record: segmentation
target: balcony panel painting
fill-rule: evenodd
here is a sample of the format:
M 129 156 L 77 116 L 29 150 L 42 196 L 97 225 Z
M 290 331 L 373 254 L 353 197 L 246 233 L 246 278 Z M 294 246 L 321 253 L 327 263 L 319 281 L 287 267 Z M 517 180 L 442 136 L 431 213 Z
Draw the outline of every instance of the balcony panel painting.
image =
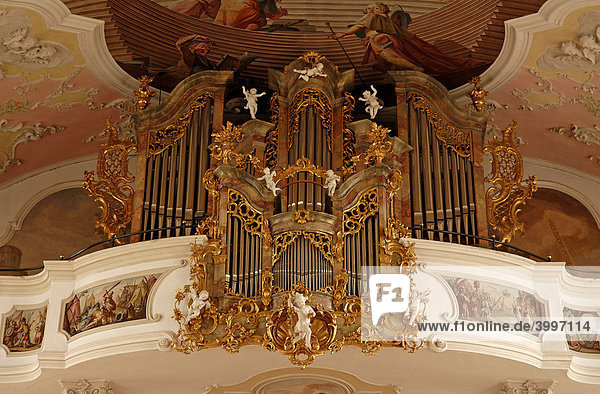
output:
M 451 288 L 457 299 L 459 310 L 459 319 L 473 321 L 493 321 L 497 319 L 507 319 L 513 322 L 532 322 L 537 319 L 545 316 L 545 306 L 532 294 L 524 291 L 494 283 L 455 277 L 444 278 Z
M 157 274 L 125 279 L 97 286 L 78 292 L 66 302 L 64 311 L 63 329 L 71 336 L 97 327 L 146 318 L 148 296 L 157 279 Z
M 35 350 L 41 347 L 44 335 L 45 324 L 46 320 L 47 306 L 43 306 L 35 309 L 17 309 L 10 313 L 3 320 L 4 324 L 3 329 L 3 340 L 2 345 L 6 347 L 11 352 L 23 352 Z
M 566 333 L 567 344 L 571 350 L 583 353 L 589 353 L 600 354 L 600 337 L 595 333 L 591 334 L 573 333 Z M 589 311 L 580 311 L 565 307 L 563 309 L 565 318 L 580 319 L 588 319 L 597 320 L 600 316 L 599 312 Z

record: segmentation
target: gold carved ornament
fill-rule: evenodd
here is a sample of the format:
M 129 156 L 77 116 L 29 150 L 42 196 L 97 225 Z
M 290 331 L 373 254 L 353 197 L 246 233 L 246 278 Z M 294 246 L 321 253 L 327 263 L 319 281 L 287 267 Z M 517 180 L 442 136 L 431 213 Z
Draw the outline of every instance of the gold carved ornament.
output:
M 183 137 L 188 129 L 194 114 L 204 108 L 214 96 L 214 92 L 204 92 L 197 98 L 196 98 L 194 102 L 174 123 L 162 128 L 149 131 L 148 142 L 148 157 L 159 154 L 170 147 L 177 141 Z
M 329 151 L 332 151 L 332 120 L 333 114 L 331 105 L 327 96 L 320 90 L 312 88 L 303 88 L 293 98 L 290 105 L 290 116 L 288 136 L 288 150 L 293 146 L 293 136 L 300 132 L 300 120 L 301 114 L 305 112 L 308 106 L 313 106 L 314 109 L 321 121 L 321 126 L 325 133 L 327 138 L 327 144 Z
M 350 175 L 356 171 L 356 166 L 352 159 L 356 154 L 355 147 L 356 139 L 353 131 L 346 126 L 352 121 L 352 112 L 355 106 L 355 98 L 348 92 L 344 92 L 344 104 L 342 109 L 343 127 L 343 170 L 345 175 Z
M 138 80 L 141 84 L 137 91 L 133 92 L 136 97 L 136 103 L 138 110 L 142 111 L 147 108 L 151 98 L 155 96 L 156 92 L 150 90 L 149 85 L 154 79 L 154 77 L 145 75 L 139 78 Z
M 253 344 L 287 355 L 292 363 L 303 368 L 312 363 L 316 357 L 328 351 L 335 352 L 348 345 L 359 346 L 365 354 L 373 354 L 383 347 L 397 347 L 413 353 L 425 344 L 418 336 L 417 326 L 408 324 L 408 315 L 394 316 L 384 315 L 381 321 L 382 329 L 367 323 L 366 328 L 370 338 L 382 338 L 383 330 L 392 330 L 396 333 L 393 341 L 376 340 L 369 342 L 361 342 L 361 319 L 370 307 L 358 297 L 347 295 L 348 274 L 343 270 L 335 276 L 333 285 L 319 291 L 331 296 L 333 309 L 327 309 L 312 301 L 310 292 L 300 280 L 289 292 L 273 286 L 273 275 L 270 267 L 263 267 L 262 290 L 256 297 L 235 296 L 239 299 L 225 310 L 217 310 L 217 300 L 211 300 L 211 306 L 203 309 L 198 317 L 188 320 L 181 311 L 187 303 L 188 309 L 191 304 L 190 294 L 198 293 L 206 288 L 207 264 L 222 264 L 226 258 L 223 254 L 224 247 L 219 238 L 221 233 L 216 230 L 216 214 L 209 223 L 206 240 L 200 245 L 192 245 L 192 255 L 190 269 L 192 284 L 177 292 L 173 316 L 180 326 L 173 347 L 179 351 L 186 353 L 212 347 L 220 347 L 231 353 L 237 353 L 242 346 Z M 337 241 L 334 245 L 330 235 L 306 231 L 296 231 L 282 234 L 272 239 L 265 217 L 250 212 L 250 228 L 256 230 L 260 221 L 265 247 L 272 248 L 273 261 L 277 261 L 282 252 L 299 236 L 305 237 L 318 248 L 332 265 L 336 259 L 343 258 L 343 237 L 340 231 L 337 235 Z M 311 335 L 310 347 L 302 341 L 294 341 L 294 329 L 298 316 L 286 301 L 298 292 L 304 294 L 315 313 L 310 318 Z M 390 222 L 386 230 L 388 253 L 403 253 L 393 260 L 411 275 L 416 262 L 405 250 L 410 249 L 402 243 L 400 229 Z M 284 177 L 301 170 L 322 171 L 306 161 L 299 161 Z M 229 211 L 244 215 L 242 196 L 235 191 L 230 202 L 237 201 L 237 207 L 228 207 Z M 214 175 L 204 176 L 209 192 L 218 188 Z M 279 292 L 281 302 L 276 306 L 273 302 L 273 296 Z
M 409 92 L 408 99 L 412 104 L 415 109 L 427 115 L 428 121 L 436 136 L 445 146 L 450 148 L 456 152 L 460 157 L 469 157 L 472 161 L 472 133 L 468 130 L 459 129 L 446 121 L 435 109 L 433 104 L 423 96 L 415 92 Z
M 312 212 L 307 210 L 303 207 L 299 207 L 294 212 L 294 216 L 292 219 L 292 221 L 302 224 L 313 221 L 315 220 L 311 213 Z
M 303 60 L 305 64 L 306 69 L 310 69 L 316 67 L 318 63 L 328 59 L 324 56 L 313 50 L 311 50 L 306 52 L 302 55 L 297 58 L 299 60 Z M 289 65 L 284 67 L 284 73 L 287 73 Z M 335 72 L 339 74 L 339 70 L 337 66 L 334 66 Z
M 360 230 L 364 228 L 364 223 L 368 217 L 378 214 L 379 210 L 377 187 L 375 187 L 364 192 L 360 197 L 356 204 L 350 208 L 343 211 L 342 225 L 343 229 L 343 236 L 357 234 Z
M 491 154 L 492 171 L 484 180 L 494 185 L 486 190 L 486 206 L 488 222 L 493 229 L 500 231 L 501 242 L 510 242 L 517 230 L 524 232 L 524 224 L 520 222 L 517 216 L 527 201 L 532 198 L 533 194 L 537 189 L 537 177 L 531 174 L 523 185 L 523 161 L 517 145 L 513 141 L 517 122 L 513 121 L 503 132 L 503 138 L 500 140 L 495 137 L 491 142 L 484 146 L 483 151 Z
M 211 153 L 211 157 L 215 159 L 220 163 L 224 165 L 231 165 L 235 162 L 234 166 L 240 169 L 245 169 L 250 164 L 259 165 L 259 160 L 253 153 L 245 154 L 241 154 L 234 151 L 237 144 L 243 141 L 244 135 L 241 128 L 228 121 L 225 125 L 221 126 L 221 130 L 212 134 L 213 142 L 210 147 Z
M 305 157 L 301 157 L 303 158 L 298 159 L 295 164 L 288 166 L 281 170 L 278 170 L 276 175 L 274 178 L 275 183 L 277 184 L 281 181 L 289 178 L 300 172 L 307 172 L 321 178 L 327 178 L 327 172 L 325 169 L 318 167 L 311 163 L 309 159 Z
M 106 234 L 110 238 L 118 236 L 132 220 L 133 212 L 133 200 L 134 194 L 133 189 L 129 184 L 135 181 L 135 176 L 129 172 L 129 154 L 138 150 L 135 145 L 130 139 L 119 139 L 117 130 L 110 122 L 110 115 L 107 119 L 107 128 L 108 140 L 101 147 L 97 161 L 97 170 L 84 173 L 83 188 L 88 191 L 90 196 L 98 203 L 101 211 L 101 216 L 96 222 L 95 229 Z M 122 240 L 116 239 L 117 244 L 123 244 Z M 93 180 L 95 175 L 99 181 Z
M 278 129 L 279 107 L 278 96 L 276 92 L 271 98 L 271 105 L 270 109 L 271 115 L 271 121 L 276 127 L 268 132 L 265 141 L 265 167 L 274 168 L 277 164 L 278 136 Z
M 486 104 L 485 99 L 489 92 L 484 89 L 481 83 L 481 76 L 474 76 L 469 83 L 474 84 L 473 89 L 466 93 L 467 97 L 471 98 L 473 107 L 479 112 L 483 112 L 485 108 Z
M 365 132 L 366 138 L 370 144 L 366 151 L 360 154 L 355 156 L 351 159 L 354 165 L 362 161 L 367 165 L 382 164 L 384 158 L 393 151 L 393 146 L 392 142 L 386 139 L 387 135 L 390 131 L 390 130 L 371 121 L 371 126 L 369 130 Z

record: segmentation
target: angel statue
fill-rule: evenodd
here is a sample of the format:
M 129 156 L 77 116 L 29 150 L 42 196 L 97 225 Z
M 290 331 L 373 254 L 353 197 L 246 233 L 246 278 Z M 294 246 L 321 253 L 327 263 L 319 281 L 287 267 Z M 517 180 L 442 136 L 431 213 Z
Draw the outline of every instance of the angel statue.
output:
M 247 103 L 244 108 L 249 110 L 252 119 L 256 119 L 256 114 L 258 109 L 257 98 L 264 96 L 267 92 L 263 92 L 257 95 L 257 89 L 252 87 L 249 91 L 242 85 L 242 90 L 245 97 Z
M 276 175 L 276 171 L 271 172 L 269 168 L 265 167 L 263 171 L 264 175 L 257 180 L 261 181 L 264 180 L 268 189 L 271 190 L 274 196 L 277 196 L 277 192 L 282 190 L 278 186 L 277 188 L 274 178 Z
M 378 110 L 383 109 L 383 101 L 377 97 L 377 91 L 372 84 L 370 87 L 372 91 L 372 93 L 368 90 L 364 91 L 362 95 L 358 100 L 365 102 L 365 112 L 369 113 L 371 119 L 374 119 L 376 117 Z
M 295 344 L 304 338 L 305 346 L 309 349 L 311 349 L 311 337 L 312 333 L 311 326 L 310 317 L 315 315 L 315 313 L 312 307 L 305 304 L 308 298 L 301 293 L 295 293 L 292 303 L 292 295 L 290 294 L 288 298 L 288 308 L 292 309 L 293 308 L 297 316 L 297 322 L 294 328 L 295 337 L 293 338 L 292 343 Z
M 211 305 L 209 299 L 208 301 L 209 295 L 206 290 L 202 290 L 200 293 L 192 292 L 191 304 L 188 309 L 188 315 L 186 319 L 186 323 L 188 323 L 192 320 L 200 316 L 204 308 L 209 308 Z
M 341 179 L 339 175 L 335 174 L 336 173 L 332 170 L 330 169 L 326 171 L 327 177 L 325 180 L 325 183 L 324 188 L 328 189 L 328 194 L 331 198 L 332 197 L 335 191 L 337 184 Z
M 308 69 L 301 70 L 295 69 L 293 71 L 299 74 L 299 79 L 302 79 L 308 82 L 309 78 L 319 76 L 323 77 L 327 77 L 327 74 L 323 72 L 324 64 L 320 62 L 318 63 L 317 63 L 315 67 Z

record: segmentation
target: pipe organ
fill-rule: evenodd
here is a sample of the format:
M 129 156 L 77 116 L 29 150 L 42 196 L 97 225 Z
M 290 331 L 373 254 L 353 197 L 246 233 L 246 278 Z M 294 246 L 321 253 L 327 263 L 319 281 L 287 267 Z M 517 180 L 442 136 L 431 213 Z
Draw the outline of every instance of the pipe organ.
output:
M 482 236 L 486 235 L 481 158 L 481 133 L 485 122 L 481 114 L 457 105 L 440 83 L 423 74 L 411 71 L 389 73 L 396 93 L 396 105 L 391 105 L 398 136 L 392 137 L 389 130 L 367 119 L 355 120 L 354 71 L 340 72 L 332 62 L 315 52 L 308 52 L 291 63 L 282 71 L 269 69 L 269 87 L 274 92 L 270 101 L 270 122 L 253 119 L 241 124 L 224 122 L 225 88 L 233 76 L 231 72 L 207 71 L 192 75 L 182 82 L 161 105 L 144 110 L 137 115 L 138 153 L 132 231 L 146 231 L 141 240 L 196 234 L 206 235 L 212 263 L 200 272 L 212 297 L 258 297 L 290 290 L 301 281 L 308 290 L 325 294 L 336 289 L 350 295 L 361 295 L 361 267 L 403 263 L 399 238 L 412 235 L 400 224 L 413 225 L 412 236 L 442 241 L 468 243 L 473 241 L 459 235 L 441 235 L 433 229 Z M 322 63 L 324 76 L 301 78 L 295 70 L 309 69 Z

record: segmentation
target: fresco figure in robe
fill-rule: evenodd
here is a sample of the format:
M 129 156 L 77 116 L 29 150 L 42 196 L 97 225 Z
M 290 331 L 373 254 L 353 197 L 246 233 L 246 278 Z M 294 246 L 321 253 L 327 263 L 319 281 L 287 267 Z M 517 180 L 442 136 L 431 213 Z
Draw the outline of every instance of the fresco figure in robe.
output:
M 171 9 L 178 12 L 197 18 L 209 18 L 214 19 L 218 12 L 221 5 L 221 0 L 183 0 L 170 6 Z
M 354 34 L 363 40 L 366 50 L 362 63 L 371 65 L 376 69 L 383 72 L 391 70 L 410 70 L 421 71 L 433 76 L 443 75 L 480 66 L 483 63 L 472 59 L 454 57 L 443 53 L 435 46 L 421 39 L 407 30 L 408 24 L 406 18 L 407 14 L 402 11 L 397 11 L 389 17 L 390 9 L 386 4 L 379 2 L 370 5 L 363 11 L 365 15 L 342 33 L 331 35 L 330 38 L 337 39 Z
M 278 8 L 276 4 L 279 0 L 222 0 L 219 10 L 214 20 L 214 23 L 233 27 L 241 29 L 251 30 L 255 30 L 259 29 L 267 24 L 267 19 L 276 20 L 288 14 L 286 8 Z

